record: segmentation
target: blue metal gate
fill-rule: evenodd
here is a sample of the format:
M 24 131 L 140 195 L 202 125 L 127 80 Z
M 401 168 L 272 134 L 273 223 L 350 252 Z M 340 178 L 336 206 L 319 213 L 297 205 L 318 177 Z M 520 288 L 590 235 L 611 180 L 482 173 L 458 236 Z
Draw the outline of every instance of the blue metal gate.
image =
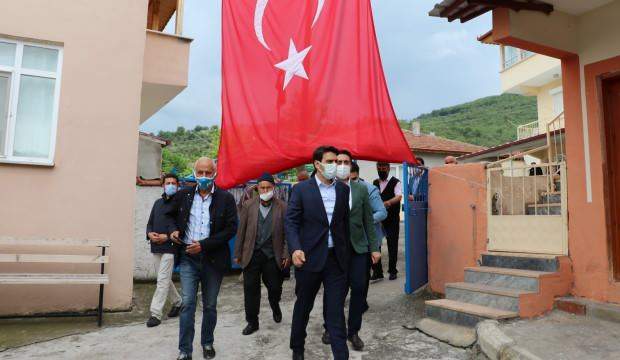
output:
M 405 293 L 410 294 L 425 285 L 428 281 L 427 244 L 427 225 L 428 203 L 428 169 L 424 167 L 410 165 L 403 162 L 403 182 L 405 236 L 406 278 L 405 289 Z

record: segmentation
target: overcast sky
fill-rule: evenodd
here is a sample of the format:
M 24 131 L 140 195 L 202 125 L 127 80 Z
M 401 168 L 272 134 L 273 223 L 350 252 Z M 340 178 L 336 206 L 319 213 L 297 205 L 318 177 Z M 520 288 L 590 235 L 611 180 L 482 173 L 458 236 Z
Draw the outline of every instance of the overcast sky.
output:
M 457 104 L 499 93 L 499 51 L 496 46 L 480 44 L 475 38 L 492 28 L 490 13 L 464 24 L 457 22 L 449 23 L 444 19 L 428 17 L 427 13 L 438 0 L 372 0 L 377 34 L 385 72 L 392 101 L 399 119 L 409 119 L 438 108 Z M 190 54 L 189 86 L 143 125 L 141 129 L 151 132 L 176 129 L 179 125 L 190 128 L 200 125 L 219 125 L 221 116 L 220 94 L 221 90 L 220 62 L 221 0 L 185 0 L 184 35 L 193 38 Z

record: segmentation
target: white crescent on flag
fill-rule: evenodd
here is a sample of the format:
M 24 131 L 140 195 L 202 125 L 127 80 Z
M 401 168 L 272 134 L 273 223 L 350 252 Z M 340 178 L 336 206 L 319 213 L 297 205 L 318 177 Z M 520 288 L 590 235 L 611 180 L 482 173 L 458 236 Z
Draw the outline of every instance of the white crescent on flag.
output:
M 263 30 L 263 19 L 266 8 L 268 4 L 269 0 L 257 0 L 254 16 L 254 29 L 258 40 L 267 50 L 271 51 L 270 47 L 265 40 Z M 320 16 L 324 7 L 325 0 L 318 0 L 317 9 L 312 24 L 313 28 Z

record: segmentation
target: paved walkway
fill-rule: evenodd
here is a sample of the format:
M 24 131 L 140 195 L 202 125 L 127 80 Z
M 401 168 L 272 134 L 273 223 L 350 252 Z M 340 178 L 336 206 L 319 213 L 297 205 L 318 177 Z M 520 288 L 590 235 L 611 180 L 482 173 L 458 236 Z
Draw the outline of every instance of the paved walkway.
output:
M 595 359 L 620 359 L 620 323 L 612 322 L 585 316 L 581 316 L 559 311 L 555 311 L 547 316 L 531 320 L 522 320 L 500 325 L 500 329 L 520 346 L 541 359 L 572 360 Z
M 364 352 L 351 351 L 351 359 L 469 359 L 471 355 L 469 351 L 454 348 L 417 332 L 404 329 L 402 325 L 409 324 L 419 317 L 423 308 L 423 298 L 414 298 L 403 294 L 404 270 L 397 281 L 384 281 L 371 285 L 369 300 L 371 308 L 365 317 L 365 321 L 360 335 L 367 345 Z M 175 359 L 177 354 L 178 319 L 164 321 L 159 327 L 149 329 L 142 323 L 117 326 L 7 350 L 0 353 L 0 359 L 123 359 Z M 261 308 L 261 327 L 259 332 L 247 337 L 240 335 L 244 326 L 243 297 L 242 287 L 237 275 L 226 276 L 220 295 L 218 307 L 218 323 L 215 336 L 216 359 L 250 359 L 254 360 L 269 359 L 290 359 L 291 355 L 288 347 L 292 309 L 294 302 L 294 280 L 285 282 L 282 306 L 284 317 L 282 324 L 274 324 L 264 290 Z M 311 317 L 306 354 L 306 359 L 330 359 L 331 349 L 320 342 L 322 331 L 322 294 L 320 293 Z M 199 349 L 199 317 L 197 317 L 195 349 Z M 400 269 L 404 266 L 401 249 Z M 195 358 L 202 358 L 201 353 L 195 351 Z

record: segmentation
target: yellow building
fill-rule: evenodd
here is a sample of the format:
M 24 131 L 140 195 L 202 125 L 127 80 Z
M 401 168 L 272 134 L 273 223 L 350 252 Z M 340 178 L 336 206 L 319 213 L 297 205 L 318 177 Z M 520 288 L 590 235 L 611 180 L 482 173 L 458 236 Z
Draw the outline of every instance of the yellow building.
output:
M 519 126 L 517 130 L 517 141 L 546 133 L 548 124 L 563 114 L 564 109 L 562 83 L 561 60 L 510 46 L 499 45 L 501 64 L 500 79 L 502 92 L 537 97 L 537 103 L 538 117 L 527 124 Z M 490 32 L 478 38 L 481 42 L 491 43 Z M 563 119 L 559 118 L 558 124 L 559 128 L 564 128 Z

